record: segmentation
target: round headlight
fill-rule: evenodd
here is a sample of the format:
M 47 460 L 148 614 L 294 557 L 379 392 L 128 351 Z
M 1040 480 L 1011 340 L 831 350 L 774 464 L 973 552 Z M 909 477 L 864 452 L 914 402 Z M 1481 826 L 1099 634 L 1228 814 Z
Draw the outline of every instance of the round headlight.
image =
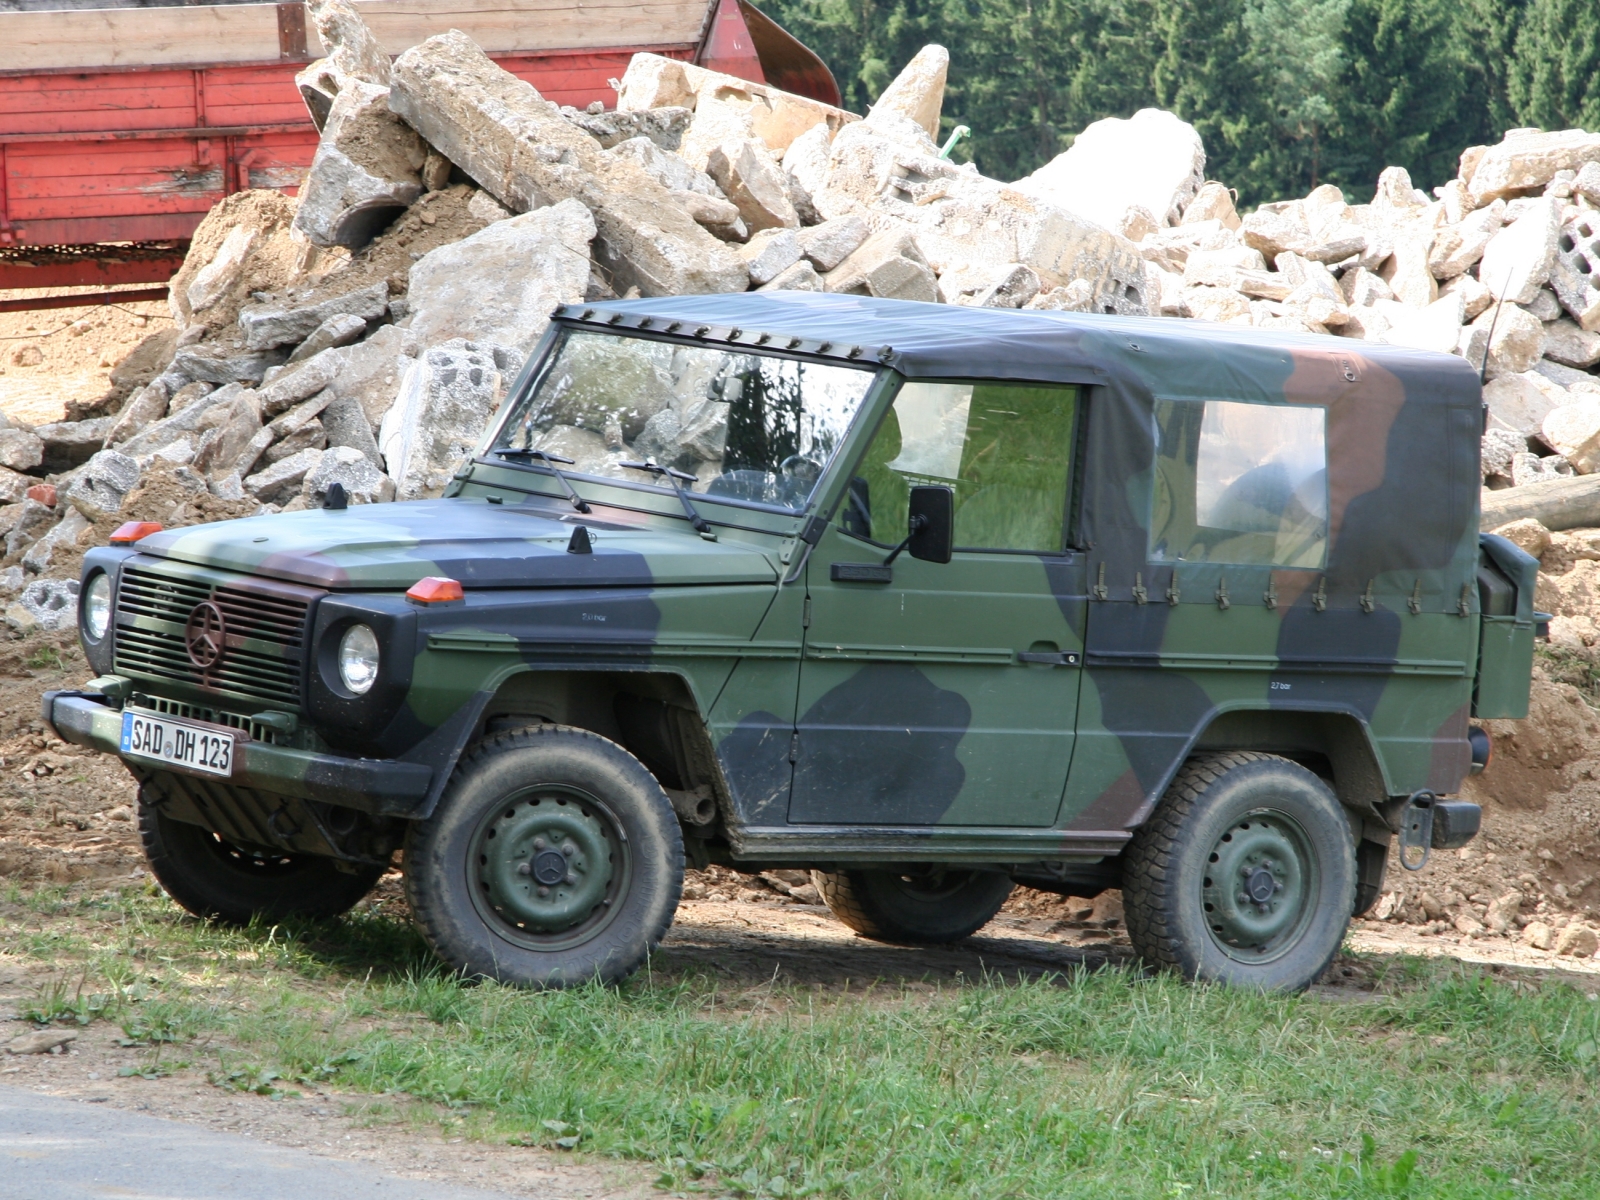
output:
M 96 642 L 104 638 L 108 630 L 111 618 L 111 582 L 108 574 L 100 572 L 95 574 L 84 591 L 82 601 L 83 629 L 89 639 Z
M 340 677 L 346 689 L 358 695 L 367 693 L 376 681 L 379 668 L 379 645 L 373 630 L 365 624 L 355 624 L 345 632 L 340 642 L 338 659 Z

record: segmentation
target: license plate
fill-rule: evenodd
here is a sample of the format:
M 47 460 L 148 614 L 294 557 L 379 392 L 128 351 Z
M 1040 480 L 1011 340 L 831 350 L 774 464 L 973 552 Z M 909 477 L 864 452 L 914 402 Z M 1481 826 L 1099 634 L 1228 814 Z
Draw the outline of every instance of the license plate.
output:
M 129 709 L 124 709 L 120 748 L 122 754 L 220 777 L 232 777 L 238 737 L 235 731 L 223 727 Z

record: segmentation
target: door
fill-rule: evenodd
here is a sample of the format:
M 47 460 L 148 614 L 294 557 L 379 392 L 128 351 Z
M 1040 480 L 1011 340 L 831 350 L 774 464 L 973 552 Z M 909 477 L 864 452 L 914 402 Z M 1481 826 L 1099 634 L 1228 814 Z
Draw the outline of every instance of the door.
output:
M 807 565 L 808 612 L 799 689 L 790 823 L 901 826 L 939 825 L 1048 827 L 1056 820 L 1072 751 L 1082 650 L 1083 556 L 1064 551 L 1078 401 L 1071 386 L 913 382 L 905 384 L 856 470 L 842 514 L 819 541 Z M 944 484 L 955 491 L 955 554 L 946 565 L 898 556 L 886 572 L 881 564 L 906 531 L 909 487 L 915 484 Z

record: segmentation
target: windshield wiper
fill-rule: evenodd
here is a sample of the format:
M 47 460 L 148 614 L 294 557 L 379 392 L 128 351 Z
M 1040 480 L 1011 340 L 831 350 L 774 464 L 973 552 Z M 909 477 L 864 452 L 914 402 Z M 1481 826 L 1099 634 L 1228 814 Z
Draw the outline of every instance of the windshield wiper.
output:
M 558 463 L 573 465 L 576 460 L 535 449 L 498 448 L 492 452 L 500 457 L 526 457 L 543 461 L 563 487 L 569 500 L 578 512 L 586 514 L 591 512 L 590 506 L 575 490 L 569 481 L 556 465 Z
M 696 476 L 657 463 L 647 458 L 644 462 L 622 462 L 617 465 L 624 468 L 642 471 L 666 477 L 683 507 L 692 527 L 703 537 L 709 540 L 716 540 L 716 535 L 711 525 L 699 513 L 683 490 L 680 481 L 696 482 Z

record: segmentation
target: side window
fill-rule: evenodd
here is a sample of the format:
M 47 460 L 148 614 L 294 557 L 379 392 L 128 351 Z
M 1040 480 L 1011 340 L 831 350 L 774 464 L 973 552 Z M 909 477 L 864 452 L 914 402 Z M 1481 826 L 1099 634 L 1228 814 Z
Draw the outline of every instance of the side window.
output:
M 1150 560 L 1321 568 L 1327 559 L 1328 515 L 1325 410 L 1317 407 L 1269 405 L 1216 401 L 1161 401 L 1156 406 L 1158 444 L 1153 483 L 1149 552 Z
M 957 548 L 1044 552 L 1062 551 L 1078 391 L 1071 386 L 912 381 L 904 384 L 853 478 L 842 524 L 845 531 L 889 545 L 905 537 L 909 489 L 914 484 L 946 484 L 955 491 L 955 543 Z

